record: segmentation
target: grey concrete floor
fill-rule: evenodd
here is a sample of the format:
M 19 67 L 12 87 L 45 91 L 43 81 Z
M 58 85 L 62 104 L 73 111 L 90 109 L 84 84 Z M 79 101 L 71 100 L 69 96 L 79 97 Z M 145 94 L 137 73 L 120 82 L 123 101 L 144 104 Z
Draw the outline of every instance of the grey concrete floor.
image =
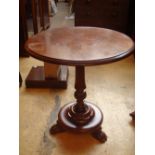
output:
M 134 58 L 133 55 L 120 61 L 111 64 L 88 67 L 86 67 L 86 72 L 87 96 L 86 100 L 93 102 L 100 107 L 104 115 L 104 120 L 102 124 L 103 129 L 109 137 L 105 144 L 101 144 L 89 135 L 80 135 L 65 132 L 52 137 L 49 133 L 49 129 L 52 124 L 54 124 L 57 119 L 57 114 L 61 106 L 69 102 L 74 100 L 73 93 L 74 95 L 74 67 L 69 67 L 69 74 L 68 87 L 66 90 L 52 89 L 26 89 L 24 82 L 20 90 L 20 128 L 20 155 L 134 155 L 135 150 L 134 131 L 134 126 L 129 115 L 130 112 L 134 110 Z M 68 5 L 65 3 L 58 3 L 58 13 L 51 19 L 51 27 L 70 26 L 74 26 L 74 20 L 66 20 L 65 18 L 68 14 Z M 30 57 L 31 58 L 20 58 L 20 71 L 24 81 L 32 66 L 43 65 L 42 62 Z

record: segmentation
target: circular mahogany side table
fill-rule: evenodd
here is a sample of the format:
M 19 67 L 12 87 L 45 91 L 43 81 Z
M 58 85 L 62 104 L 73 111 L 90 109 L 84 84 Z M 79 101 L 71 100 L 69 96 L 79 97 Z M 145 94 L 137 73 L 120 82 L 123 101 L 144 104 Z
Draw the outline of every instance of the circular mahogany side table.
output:
M 74 94 L 76 101 L 65 105 L 61 109 L 58 115 L 58 119 L 56 124 L 50 128 L 50 133 L 53 134 L 65 131 L 69 131 L 79 133 L 89 133 L 101 142 L 106 142 L 107 138 L 106 134 L 101 130 L 101 124 L 103 120 L 103 115 L 100 109 L 95 105 L 91 103 L 84 100 L 86 98 L 86 94 L 85 87 L 86 89 L 85 78 L 85 66 L 97 65 L 101 64 L 110 63 L 121 59 L 129 55 L 133 51 L 134 45 L 132 40 L 127 36 L 119 32 L 107 29 L 102 28 L 90 27 L 64 27 L 60 28 L 56 28 L 47 30 L 36 35 L 31 38 L 26 42 L 25 46 L 30 55 L 38 59 L 46 62 L 51 63 L 66 65 L 75 66 L 75 88 L 76 90 Z

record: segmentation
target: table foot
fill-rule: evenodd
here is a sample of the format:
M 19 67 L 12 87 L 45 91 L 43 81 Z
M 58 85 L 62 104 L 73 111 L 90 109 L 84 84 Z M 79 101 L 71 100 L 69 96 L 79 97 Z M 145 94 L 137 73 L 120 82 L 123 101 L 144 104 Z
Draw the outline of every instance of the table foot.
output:
M 51 134 L 55 134 L 60 133 L 65 131 L 65 129 L 58 123 L 56 124 L 55 124 L 50 128 L 50 132 Z
M 98 129 L 92 133 L 92 136 L 100 142 L 103 143 L 107 141 L 107 136 L 101 129 L 100 127 L 99 129 Z
M 92 109 L 93 109 L 94 113 L 94 117 L 86 124 L 79 124 L 74 122 L 67 116 L 68 110 L 69 109 L 74 105 L 76 104 L 74 103 L 70 103 L 61 108 L 61 109 L 58 115 L 58 119 L 57 124 L 53 125 L 50 130 L 50 133 L 53 134 L 62 133 L 60 132 L 69 131 L 75 133 L 89 133 L 96 139 L 100 142 L 102 143 L 106 142 L 107 138 L 106 134 L 101 130 L 101 124 L 103 120 L 103 115 L 100 109 L 96 106 L 95 105 L 85 101 L 85 104 Z
M 131 114 L 130 112 L 130 116 L 131 116 L 133 121 L 135 121 L 135 112 L 134 110 Z

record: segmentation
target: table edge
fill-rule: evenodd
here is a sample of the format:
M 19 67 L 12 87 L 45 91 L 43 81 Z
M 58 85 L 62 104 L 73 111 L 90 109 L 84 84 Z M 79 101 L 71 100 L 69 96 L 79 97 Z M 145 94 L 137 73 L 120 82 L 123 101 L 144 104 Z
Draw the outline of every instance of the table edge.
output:
M 30 49 L 28 48 L 27 43 L 26 41 L 25 46 L 25 48 L 29 55 L 35 58 L 48 63 L 56 64 L 60 65 L 77 66 L 89 66 L 98 65 L 110 63 L 118 61 L 132 54 L 134 50 L 134 42 L 133 45 L 128 51 L 120 53 L 120 54 L 110 57 L 102 59 L 90 60 L 81 60 L 83 61 L 79 60 L 75 61 L 76 60 L 70 60 L 51 58 L 41 55 L 38 54 L 34 52 Z

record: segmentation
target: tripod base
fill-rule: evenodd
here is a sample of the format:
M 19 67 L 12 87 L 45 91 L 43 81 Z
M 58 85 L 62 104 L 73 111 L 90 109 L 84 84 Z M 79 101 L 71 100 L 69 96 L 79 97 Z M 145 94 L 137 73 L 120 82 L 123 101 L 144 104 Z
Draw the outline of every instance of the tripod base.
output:
M 60 133 L 61 132 L 68 131 L 76 133 L 90 133 L 93 137 L 101 142 L 105 142 L 107 140 L 107 136 L 106 135 L 101 129 L 101 124 L 103 120 L 103 115 L 100 109 L 96 106 L 95 105 L 85 101 L 85 103 L 88 107 L 94 111 L 94 115 L 92 119 L 87 123 L 82 125 L 76 125 L 79 123 L 74 122 L 67 116 L 68 114 L 68 109 L 76 104 L 74 103 L 70 103 L 61 108 L 60 112 L 59 112 L 57 124 L 51 127 L 50 132 L 52 134 Z

